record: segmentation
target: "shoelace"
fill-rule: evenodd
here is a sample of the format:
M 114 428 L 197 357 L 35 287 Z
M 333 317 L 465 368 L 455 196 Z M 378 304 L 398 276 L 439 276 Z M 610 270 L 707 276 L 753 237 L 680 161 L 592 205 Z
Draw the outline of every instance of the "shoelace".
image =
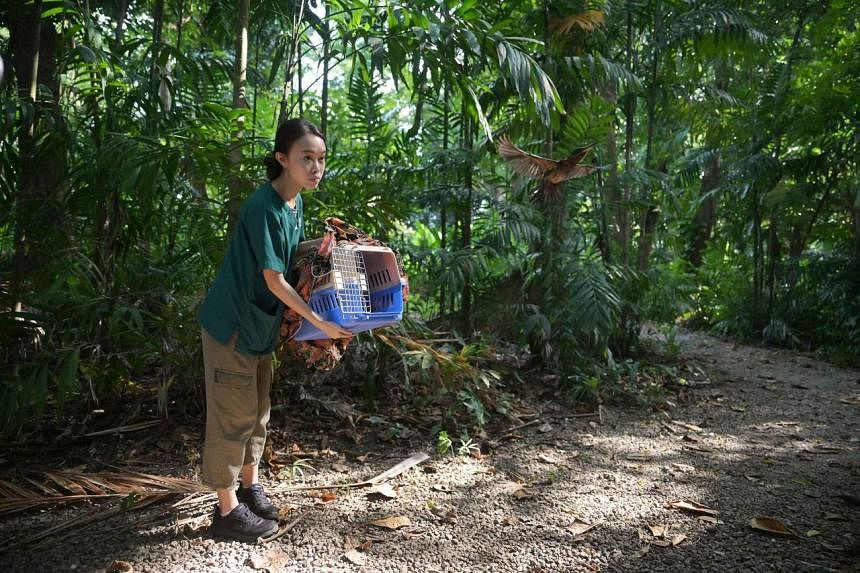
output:
M 249 492 L 254 502 L 255 506 L 262 506 L 270 504 L 268 497 L 262 487 L 257 485 L 254 485 L 249 488 Z
M 242 504 L 234 510 L 233 514 L 239 522 L 249 525 L 256 525 L 263 520 L 252 512 L 247 505 Z

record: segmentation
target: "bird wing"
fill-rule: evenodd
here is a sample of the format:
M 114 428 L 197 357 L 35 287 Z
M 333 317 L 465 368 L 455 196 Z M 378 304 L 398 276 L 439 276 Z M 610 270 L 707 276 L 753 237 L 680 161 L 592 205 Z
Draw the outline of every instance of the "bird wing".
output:
M 586 165 L 576 165 L 568 174 L 567 179 L 571 179 L 583 177 L 592 173 L 598 169 L 596 166 Z
M 501 157 L 509 163 L 514 171 L 524 176 L 534 178 L 541 177 L 549 171 L 557 167 L 559 162 L 526 152 L 513 145 L 508 139 L 503 136 L 499 138 L 498 150 Z

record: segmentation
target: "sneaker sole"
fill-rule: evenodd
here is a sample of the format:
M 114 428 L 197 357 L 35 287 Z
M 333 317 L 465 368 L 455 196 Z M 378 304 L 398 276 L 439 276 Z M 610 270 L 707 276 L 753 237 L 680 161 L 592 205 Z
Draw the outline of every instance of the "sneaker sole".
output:
M 211 531 L 212 537 L 216 539 L 238 541 L 252 543 L 256 543 L 259 539 L 271 536 L 279 530 L 279 526 L 276 524 L 272 530 L 266 533 L 257 536 L 226 533 L 222 532 Z

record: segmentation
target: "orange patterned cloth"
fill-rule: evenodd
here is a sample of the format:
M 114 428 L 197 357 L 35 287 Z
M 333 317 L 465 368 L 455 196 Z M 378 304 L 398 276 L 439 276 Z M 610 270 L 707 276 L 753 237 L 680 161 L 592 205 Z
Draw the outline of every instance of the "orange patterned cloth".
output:
M 319 248 L 311 251 L 296 263 L 298 277 L 295 289 L 305 302 L 309 301 L 313 290 L 315 278 L 329 271 L 332 247 L 345 242 L 369 246 L 386 246 L 381 242 L 374 239 L 360 230 L 335 217 L 326 218 L 326 232 Z M 323 371 L 331 370 L 341 360 L 352 338 L 310 340 L 300 341 L 291 338 L 300 328 L 304 319 L 290 307 L 286 307 L 283 315 L 280 332 L 281 340 L 278 351 L 279 355 L 287 353 L 303 361 L 308 367 Z M 398 255 L 398 264 L 403 286 L 403 300 L 405 305 L 408 293 L 408 281 Z

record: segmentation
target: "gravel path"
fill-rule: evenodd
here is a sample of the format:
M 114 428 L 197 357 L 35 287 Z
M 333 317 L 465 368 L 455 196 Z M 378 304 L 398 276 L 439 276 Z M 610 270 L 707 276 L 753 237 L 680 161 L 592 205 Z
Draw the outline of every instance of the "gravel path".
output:
M 730 344 L 698 333 L 683 336 L 684 358 L 702 369 L 691 368 L 688 391 L 658 413 L 607 409 L 601 424 L 596 417 L 571 417 L 557 405 L 542 405 L 540 420 L 504 439 L 491 435 L 492 450 L 486 457 L 436 456 L 389 483 L 391 490 L 371 495 L 367 489 L 280 493 L 277 499 L 289 508 L 282 523 L 301 520 L 280 539 L 258 545 L 213 541 L 206 532 L 208 504 L 200 504 L 178 515 L 191 521 L 177 528 L 177 515 L 160 515 L 166 504 L 81 527 L 69 535 L 0 554 L 0 571 L 105 571 L 115 559 L 129 562 L 135 572 L 254 571 L 456 572 L 659 571 L 675 572 L 784 571 L 860 571 L 860 466 L 857 452 L 860 447 L 860 372 L 836 368 L 802 355 Z M 318 471 L 305 477 L 306 485 L 354 482 L 376 475 L 408 456 L 410 450 L 376 450 L 364 460 L 334 452 L 313 462 Z M 13 517 L 0 521 L 0 540 L 23 536 L 99 508 L 78 508 Z M 776 535 L 752 529 L 751 519 L 771 516 L 794 534 Z M 682 500 L 703 505 L 698 514 L 669 506 Z M 433 444 L 416 444 L 431 453 Z

